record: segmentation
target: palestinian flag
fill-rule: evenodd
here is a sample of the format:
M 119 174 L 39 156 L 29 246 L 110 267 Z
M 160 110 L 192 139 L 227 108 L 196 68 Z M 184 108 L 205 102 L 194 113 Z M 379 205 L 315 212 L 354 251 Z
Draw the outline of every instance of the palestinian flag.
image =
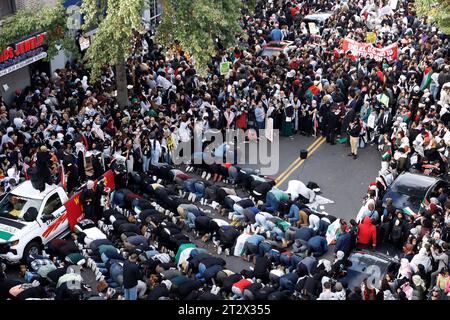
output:
M 426 67 L 424 71 L 424 75 L 421 86 L 421 91 L 423 91 L 427 88 L 428 88 L 431 82 L 433 73 L 432 67 Z
M 388 161 L 392 156 L 392 150 L 390 147 L 387 152 L 385 152 L 382 156 L 383 161 Z
M 403 212 L 408 215 L 413 216 L 417 215 L 416 214 L 410 207 L 407 207 L 403 209 Z
M 311 96 L 311 98 L 315 97 L 319 92 L 320 91 L 318 87 L 315 85 L 313 85 L 309 87 L 306 93 L 306 94 Z

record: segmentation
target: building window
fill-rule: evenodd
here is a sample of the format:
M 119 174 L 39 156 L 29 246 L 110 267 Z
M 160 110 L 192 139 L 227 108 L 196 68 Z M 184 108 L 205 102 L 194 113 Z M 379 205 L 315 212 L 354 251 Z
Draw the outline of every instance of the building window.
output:
M 10 15 L 14 13 L 14 0 L 0 0 L 0 19 L 6 16 Z
M 152 28 L 157 27 L 155 26 L 159 23 L 162 10 L 162 5 L 160 0 L 146 0 L 145 3 L 145 8 L 144 12 L 143 17 L 144 22 L 146 23 Z

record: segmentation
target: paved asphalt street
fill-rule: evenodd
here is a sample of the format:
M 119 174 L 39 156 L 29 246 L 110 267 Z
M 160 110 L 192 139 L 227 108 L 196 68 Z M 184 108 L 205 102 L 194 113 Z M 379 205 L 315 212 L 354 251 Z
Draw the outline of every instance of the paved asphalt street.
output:
M 284 181 L 279 187 L 285 190 L 289 181 L 295 179 L 300 180 L 306 184 L 310 181 L 316 182 L 321 189 L 322 196 L 334 201 L 334 204 L 325 205 L 325 211 L 337 217 L 346 219 L 347 221 L 355 217 L 361 206 L 363 198 L 367 192 L 368 184 L 375 179 L 381 166 L 379 154 L 375 147 L 367 145 L 366 148 L 358 150 L 358 159 L 355 160 L 347 155 L 350 151 L 350 147 L 345 144 L 330 145 L 323 141 L 319 146 L 315 145 L 314 152 L 309 154 L 307 159 L 299 167 L 294 170 L 290 176 L 283 176 Z M 306 149 L 319 138 L 296 135 L 294 140 L 284 137 L 280 137 L 280 168 L 278 176 L 284 172 L 292 162 L 299 158 L 300 149 Z

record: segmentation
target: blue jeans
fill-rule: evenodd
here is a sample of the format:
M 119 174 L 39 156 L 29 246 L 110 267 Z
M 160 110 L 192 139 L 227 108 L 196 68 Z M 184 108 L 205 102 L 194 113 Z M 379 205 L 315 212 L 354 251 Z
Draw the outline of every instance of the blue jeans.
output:
M 137 286 L 127 289 L 124 289 L 124 300 L 137 300 Z
M 233 218 L 240 220 L 243 220 L 245 218 L 244 209 L 244 208 L 237 204 L 234 204 L 233 206 L 234 214 Z
M 269 243 L 263 242 L 261 242 L 259 246 L 259 254 L 260 256 L 264 256 L 267 253 L 272 249 L 272 247 Z
M 280 278 L 280 290 L 288 290 L 292 292 L 294 292 L 295 288 L 295 283 L 293 283 L 290 279 L 285 276 L 284 276 Z
M 300 220 L 299 209 L 297 205 L 293 204 L 292 204 L 290 208 L 289 215 L 288 213 L 287 218 L 289 218 L 289 222 L 296 222 Z
M 263 206 L 263 210 L 268 212 L 271 213 L 272 213 L 278 209 L 279 203 L 278 199 L 277 199 L 273 193 L 269 192 L 266 196 L 266 202 Z
M 195 188 L 194 183 L 195 185 L 195 180 L 193 180 L 189 179 L 184 182 L 184 186 L 183 187 L 184 191 L 193 193 L 194 191 L 195 193 Z
M 158 150 L 154 149 L 152 150 L 151 159 L 151 164 L 153 164 L 154 165 L 159 163 L 160 152 Z
M 280 259 L 280 251 L 273 249 L 271 249 L 268 253 L 268 257 L 270 260 L 276 262 L 274 263 L 279 263 Z
M 194 229 L 195 227 L 195 223 L 196 217 L 193 213 L 189 212 L 187 214 L 187 225 L 190 230 Z
M 261 214 L 256 214 L 255 217 L 255 224 L 258 226 L 262 226 L 266 231 L 270 229 L 270 226 L 267 221 L 265 216 Z
M 145 254 L 148 259 L 149 259 L 158 254 L 160 253 L 156 250 L 149 250 L 151 251 L 146 251 Z
M 204 280 L 204 274 L 206 270 L 206 266 L 202 263 L 200 263 L 198 267 L 199 272 L 196 274 L 196 278 L 200 280 Z
M 118 264 L 116 263 L 111 266 L 109 271 L 111 280 L 116 283 L 120 285 L 119 286 L 123 285 L 123 268 Z
M 233 185 L 236 181 L 238 176 L 238 171 L 236 167 L 232 166 L 230 166 L 230 168 L 228 170 L 228 178 Z
M 203 183 L 199 182 L 195 182 L 194 185 L 194 191 L 196 195 L 197 198 L 203 198 L 205 193 L 205 187 Z
M 256 127 L 257 130 L 264 129 L 265 129 L 265 121 L 259 122 L 260 121 L 256 121 L 257 126 Z M 259 132 L 258 133 L 259 135 Z
M 124 193 L 120 191 L 115 191 L 114 194 L 112 201 L 113 204 L 117 206 L 121 207 L 125 206 L 125 193 Z
M 164 161 L 168 164 L 171 165 L 172 163 L 172 157 L 170 152 L 166 152 Z
M 146 173 L 148 172 L 151 158 L 149 158 L 143 155 L 142 157 L 143 165 L 143 172 Z
M 270 232 L 271 236 L 275 235 L 275 236 L 278 241 L 282 241 L 282 240 L 284 237 L 284 232 L 278 227 L 273 227 Z

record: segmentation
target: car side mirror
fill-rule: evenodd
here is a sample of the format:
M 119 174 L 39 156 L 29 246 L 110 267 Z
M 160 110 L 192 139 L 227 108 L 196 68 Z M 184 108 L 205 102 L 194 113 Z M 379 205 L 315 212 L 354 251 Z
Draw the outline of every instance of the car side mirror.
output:
M 38 215 L 38 212 L 36 208 L 30 207 L 26 212 L 23 217 L 26 222 L 30 222 L 35 221 Z
M 51 214 L 44 214 L 41 219 L 42 219 L 43 222 L 46 222 L 50 221 L 54 219 L 54 216 Z

